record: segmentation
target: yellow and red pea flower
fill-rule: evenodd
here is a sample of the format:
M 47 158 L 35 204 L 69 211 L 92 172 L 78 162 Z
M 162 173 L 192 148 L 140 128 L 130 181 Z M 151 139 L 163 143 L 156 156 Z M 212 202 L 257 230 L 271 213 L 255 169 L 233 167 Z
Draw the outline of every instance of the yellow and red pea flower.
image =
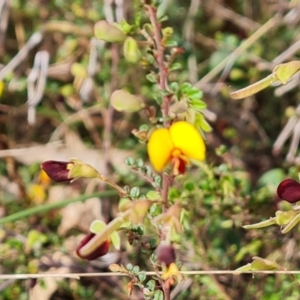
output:
M 68 162 L 51 160 L 43 162 L 40 168 L 45 171 L 50 178 L 54 181 L 58 182 L 71 181 L 78 178 L 98 178 L 99 174 L 92 166 L 74 158 Z
M 156 253 L 158 262 L 162 265 L 163 269 L 162 279 L 166 280 L 173 277 L 177 277 L 178 280 L 180 280 L 182 276 L 181 275 L 177 266 L 175 262 L 176 259 L 175 250 L 172 245 L 164 242 L 163 242 L 157 246 Z
M 174 123 L 168 128 L 161 128 L 154 130 L 150 136 L 147 148 L 150 161 L 156 171 L 161 172 L 171 162 L 173 166 L 173 175 L 184 174 L 186 165 L 189 164 L 191 159 L 201 161 L 205 159 L 206 147 L 203 139 L 201 135 L 195 127 L 186 121 L 179 121 Z
M 284 179 L 279 185 L 277 189 L 277 193 L 279 197 L 280 198 L 290 203 L 295 203 L 299 201 L 300 201 L 300 183 L 292 179 Z
M 172 245 L 165 242 L 161 242 L 156 249 L 156 253 L 158 261 L 162 264 L 168 267 L 170 266 L 170 264 L 175 262 L 176 258 L 175 250 Z
M 72 181 L 74 178 L 70 176 L 70 171 L 74 165 L 74 163 L 72 162 L 67 162 L 50 160 L 42 163 L 41 168 L 53 181 L 58 182 Z
M 80 249 L 88 243 L 95 235 L 95 234 L 91 232 L 83 238 L 79 244 L 76 249 L 76 253 L 80 258 L 88 260 L 93 260 L 99 257 L 103 256 L 108 253 L 110 245 L 110 238 L 106 239 L 104 242 L 88 255 L 83 255 L 80 253 Z

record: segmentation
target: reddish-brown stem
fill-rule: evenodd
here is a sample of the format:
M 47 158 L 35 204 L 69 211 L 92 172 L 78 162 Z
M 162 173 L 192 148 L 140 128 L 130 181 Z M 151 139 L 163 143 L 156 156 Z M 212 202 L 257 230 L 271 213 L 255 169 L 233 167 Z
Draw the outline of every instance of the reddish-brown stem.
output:
M 163 173 L 162 178 L 162 194 L 161 192 L 162 199 L 162 203 L 163 203 L 165 208 L 167 208 L 168 204 L 168 196 L 169 188 L 173 180 L 173 177 L 172 177 L 166 173 Z
M 162 287 L 164 294 L 164 300 L 168 300 L 172 299 L 170 298 L 170 294 L 171 290 L 170 289 L 170 284 L 169 286 L 168 282 L 163 282 Z
M 156 8 L 150 5 L 146 5 L 147 10 L 150 21 L 153 27 L 154 33 L 154 38 L 156 49 L 156 58 L 157 64 L 159 71 L 159 81 L 158 83 L 161 90 L 167 90 L 167 80 L 168 70 L 164 62 L 164 52 L 165 48 L 162 42 L 161 30 L 161 26 L 157 19 L 156 12 Z M 169 127 L 169 122 L 168 118 L 170 98 L 169 96 L 163 96 L 161 108 L 165 127 Z
M 152 176 L 151 177 L 139 171 L 138 168 L 131 167 L 133 171 L 137 172 L 138 175 L 142 177 L 146 180 L 161 194 L 162 194 L 162 189 L 156 186 L 156 184 Z
M 165 57 L 165 48 L 162 41 L 161 28 L 161 24 L 158 22 L 156 14 L 156 8 L 150 5 L 146 5 L 146 9 L 151 23 L 152 24 L 154 33 L 153 34 L 156 50 L 155 56 L 157 64 L 159 78 L 158 82 L 159 88 L 163 91 L 167 90 L 167 83 L 168 69 L 164 61 Z M 168 196 L 169 188 L 173 180 L 173 176 L 163 173 L 162 178 L 162 192 L 161 190 L 162 201 L 164 205 L 165 210 L 168 206 Z M 164 125 L 167 129 L 170 125 L 170 122 L 168 118 L 169 112 L 169 106 L 171 98 L 168 96 L 162 96 L 162 103 L 161 108 L 163 119 Z M 165 300 L 170 300 L 170 286 L 167 281 L 162 281 L 161 284 L 163 291 Z
M 165 91 L 167 88 L 167 80 L 168 70 L 164 62 L 165 48 L 162 41 L 161 28 L 161 24 L 158 22 L 156 14 L 156 8 L 150 5 L 145 5 L 151 23 L 153 27 L 153 36 L 155 44 L 156 50 L 156 56 L 155 54 L 158 69 L 159 79 L 158 84 L 161 90 Z M 168 202 L 168 194 L 169 188 L 173 178 L 165 173 L 164 172 L 162 180 L 162 201 L 166 209 Z M 165 127 L 168 128 L 170 125 L 168 118 L 169 111 L 170 97 L 166 96 L 162 96 L 162 102 L 161 109 Z

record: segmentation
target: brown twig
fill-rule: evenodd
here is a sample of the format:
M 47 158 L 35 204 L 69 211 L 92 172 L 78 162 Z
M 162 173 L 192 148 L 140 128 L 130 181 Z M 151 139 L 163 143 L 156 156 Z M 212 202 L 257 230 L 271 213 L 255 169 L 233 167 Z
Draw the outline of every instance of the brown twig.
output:
M 161 25 L 157 18 L 156 11 L 157 11 L 155 7 L 150 5 L 145 5 L 150 21 L 153 27 L 153 34 L 156 50 L 155 56 L 157 64 L 159 78 L 158 82 L 159 88 L 163 91 L 167 90 L 167 83 L 168 69 L 165 64 L 165 48 L 162 41 L 161 29 Z M 164 209 L 166 209 L 168 204 L 168 194 L 170 185 L 173 181 L 173 177 L 163 172 L 162 181 L 162 190 L 161 194 L 162 198 L 162 201 L 164 205 Z M 162 102 L 161 109 L 162 113 L 164 126 L 167 128 L 170 126 L 170 121 L 168 120 L 169 108 L 171 97 L 169 96 L 162 96 Z M 164 295 L 164 300 L 170 300 L 170 286 L 167 281 L 161 283 Z
M 163 173 L 162 178 L 162 194 L 161 192 L 162 199 L 162 203 L 163 203 L 165 208 L 167 208 L 168 204 L 168 194 L 169 188 L 171 184 L 172 180 L 173 182 L 173 177 L 172 177 L 166 173 Z
M 146 5 L 147 12 L 154 31 L 154 38 L 156 49 L 156 57 L 157 65 L 159 72 L 159 80 L 158 84 L 161 90 L 167 90 L 167 79 L 168 71 L 165 65 L 164 60 L 164 52 L 165 48 L 162 42 L 161 30 L 161 26 L 157 19 L 156 12 L 156 8 L 150 5 Z M 161 107 L 164 123 L 164 127 L 169 127 L 170 123 L 167 117 L 169 112 L 170 96 L 164 96 Z
M 156 58 L 159 75 L 159 80 L 158 84 L 161 90 L 167 90 L 167 79 L 168 71 L 165 65 L 164 58 L 164 54 L 165 48 L 162 42 L 161 30 L 161 26 L 157 19 L 156 12 L 156 8 L 150 5 L 145 5 L 151 23 L 153 27 L 154 33 L 154 38 L 156 49 Z M 168 195 L 169 187 L 173 179 L 174 178 L 164 173 L 162 180 L 163 180 L 162 187 L 163 185 L 161 196 L 162 194 L 162 201 L 167 208 L 168 199 Z M 161 107 L 163 117 L 164 121 L 164 125 L 166 128 L 169 127 L 170 123 L 167 117 L 169 113 L 169 104 L 171 100 L 169 96 L 163 96 L 163 99 Z
M 135 172 L 140 176 L 143 178 L 153 186 L 156 190 L 157 191 L 161 194 L 162 194 L 162 190 L 159 186 L 158 188 L 153 177 L 153 175 L 149 176 L 148 175 L 143 173 L 144 172 L 139 172 L 141 171 L 137 168 L 133 167 L 131 169 Z

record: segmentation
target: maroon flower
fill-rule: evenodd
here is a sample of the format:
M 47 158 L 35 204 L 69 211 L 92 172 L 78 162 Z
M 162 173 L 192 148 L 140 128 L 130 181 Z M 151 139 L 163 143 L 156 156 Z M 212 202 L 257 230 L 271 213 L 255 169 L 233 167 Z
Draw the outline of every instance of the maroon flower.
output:
M 280 183 L 277 189 L 277 193 L 279 197 L 280 198 L 287 201 L 291 203 L 296 203 L 294 202 L 300 201 L 300 183 L 297 182 L 297 181 L 290 179 L 286 179 Z
M 166 265 L 168 268 L 170 264 L 175 262 L 176 257 L 175 255 L 175 251 L 172 245 L 166 243 L 162 243 L 157 247 L 156 252 L 157 258 L 160 263 Z
M 109 251 L 110 243 L 110 239 L 108 239 L 96 249 L 91 253 L 85 256 L 82 256 L 80 253 L 80 249 L 88 243 L 95 235 L 94 233 L 89 233 L 79 244 L 76 249 L 76 252 L 79 257 L 83 259 L 89 260 L 93 260 L 104 255 Z
M 43 163 L 42 163 L 41 167 L 53 181 L 59 182 L 70 181 L 75 178 L 70 177 L 70 168 L 71 170 L 74 164 L 73 162 L 65 162 L 49 160 Z

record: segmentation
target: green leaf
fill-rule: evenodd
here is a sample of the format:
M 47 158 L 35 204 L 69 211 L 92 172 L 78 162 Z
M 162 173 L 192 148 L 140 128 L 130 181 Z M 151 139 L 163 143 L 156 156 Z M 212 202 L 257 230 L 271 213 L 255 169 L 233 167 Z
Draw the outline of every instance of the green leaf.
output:
M 136 160 L 136 164 L 138 168 L 142 168 L 144 166 L 144 162 L 143 159 L 139 158 Z
M 213 129 L 211 127 L 205 119 L 203 115 L 200 113 L 199 112 L 196 116 L 195 126 L 198 128 L 202 129 L 205 132 L 209 132 Z
M 154 177 L 154 183 L 157 185 L 155 186 L 160 186 L 162 182 L 162 180 L 161 176 L 157 175 L 155 176 Z
M 141 283 L 146 279 L 146 273 L 143 271 L 142 271 L 138 274 L 138 278 Z
M 162 104 L 162 98 L 161 94 L 156 93 L 155 92 L 152 96 L 159 106 L 160 105 Z
M 139 235 L 143 235 L 144 233 L 144 228 L 142 225 L 137 227 L 137 232 Z
M 134 25 L 130 25 L 125 19 L 123 19 L 119 22 L 121 23 L 119 24 L 121 29 L 123 33 L 128 34 L 134 29 Z
M 139 131 L 148 131 L 149 130 L 149 126 L 147 124 L 143 124 L 139 126 Z
M 27 240 L 26 243 L 26 247 L 28 250 L 33 248 L 35 247 L 39 247 L 47 241 L 47 236 L 44 234 L 36 230 L 30 230 L 28 234 Z
M 155 288 L 155 281 L 151 279 L 151 280 L 148 281 L 146 285 L 149 289 L 151 291 L 153 291 Z
M 165 47 L 174 47 L 178 46 L 178 42 L 173 38 L 168 38 L 164 43 Z
M 160 90 L 160 94 L 163 96 L 169 96 L 173 94 L 169 92 L 171 91 L 165 90 Z
M 133 270 L 132 268 L 132 272 L 135 276 L 136 275 L 138 274 L 140 270 L 139 266 L 134 266 Z
M 178 83 L 176 82 L 171 82 L 169 85 L 169 90 L 173 92 L 174 93 L 176 93 L 178 91 L 179 87 Z
M 200 90 L 194 87 L 192 87 L 186 91 L 186 94 L 189 98 L 198 99 L 202 98 L 203 94 L 204 93 Z
M 24 249 L 24 244 L 22 243 L 23 242 L 14 238 L 8 237 L 7 239 L 6 237 L 5 244 L 3 244 L 4 248 L 9 248 L 21 251 L 22 250 Z M 30 243 L 32 246 L 32 242 L 30 240 L 29 245 L 30 247 Z M 31 247 L 28 248 L 31 249 Z
M 182 64 L 180 63 L 174 63 L 170 66 L 169 71 L 173 71 L 182 69 Z
M 159 210 L 159 213 L 161 211 L 159 206 L 157 204 L 153 204 L 150 208 L 149 213 L 152 215 L 156 215 L 157 214 L 157 210 Z
M 130 196 L 133 198 L 138 198 L 140 194 L 140 189 L 137 187 L 133 187 L 130 191 Z
M 130 166 L 135 166 L 136 163 L 134 158 L 130 157 L 127 157 L 125 161 L 126 164 Z
M 156 74 L 155 74 L 152 72 L 146 75 L 146 79 L 152 83 L 156 83 L 157 81 L 157 79 Z
M 202 110 L 206 109 L 207 106 L 205 102 L 201 100 L 197 99 L 193 100 L 191 100 L 191 103 L 190 101 L 192 107 L 196 110 Z
M 198 92 L 193 92 L 188 95 L 187 95 L 190 100 L 195 101 L 193 100 L 197 100 L 201 101 L 200 98 L 201 100 L 203 95 L 202 91 L 196 91 Z M 205 105 L 206 107 L 206 104 Z
M 268 186 L 271 192 L 276 192 L 276 190 L 279 184 L 285 177 L 285 175 L 282 169 L 280 168 L 275 168 L 270 170 L 269 170 L 266 172 L 259 178 L 258 183 L 259 186 Z
M 162 291 L 158 290 L 156 291 L 155 292 L 153 298 L 155 300 L 164 300 L 164 296 Z
M 144 166 L 142 170 L 142 172 L 146 174 L 148 176 L 152 176 L 152 168 L 151 170 L 150 166 L 146 165 L 148 166 Z
M 188 181 L 184 183 L 184 189 L 191 192 L 192 191 L 195 189 L 195 183 L 192 181 Z
M 158 21 L 161 23 L 166 21 L 170 19 L 169 18 L 167 15 L 164 15 L 158 18 L 160 19 Z M 159 2 L 161 2 L 161 0 L 156 1 Z
M 193 87 L 191 83 L 186 82 L 184 83 L 180 86 L 180 90 L 185 94 L 187 94 Z
M 157 191 L 152 190 L 152 191 L 147 192 L 146 197 L 148 198 L 146 199 L 153 200 L 160 200 L 161 198 L 161 194 Z
M 235 258 L 235 262 L 238 262 L 244 259 L 245 257 L 246 256 L 250 254 L 252 255 L 258 253 L 263 245 L 263 242 L 259 240 L 253 240 L 252 242 L 242 247 L 236 255 Z

